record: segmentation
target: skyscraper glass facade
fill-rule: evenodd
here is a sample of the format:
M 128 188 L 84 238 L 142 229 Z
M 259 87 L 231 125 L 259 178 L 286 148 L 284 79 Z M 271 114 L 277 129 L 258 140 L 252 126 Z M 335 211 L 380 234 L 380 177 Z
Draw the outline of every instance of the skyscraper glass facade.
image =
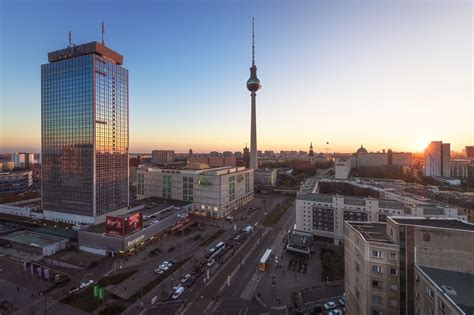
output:
M 111 59 L 96 53 L 72 55 L 43 65 L 41 70 L 42 132 L 42 202 L 43 210 L 90 217 L 94 217 L 128 206 L 128 71 Z M 60 217 L 65 221 L 75 222 L 72 216 L 64 215 Z

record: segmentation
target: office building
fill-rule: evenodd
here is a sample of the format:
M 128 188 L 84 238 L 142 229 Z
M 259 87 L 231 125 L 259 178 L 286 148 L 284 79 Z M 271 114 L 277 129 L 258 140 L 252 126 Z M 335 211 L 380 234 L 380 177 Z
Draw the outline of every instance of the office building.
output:
M 0 173 L 0 195 L 24 193 L 33 185 L 33 171 L 17 171 L 15 172 L 6 172 Z
M 1 171 L 4 172 L 8 172 L 13 170 L 14 168 L 14 162 L 13 162 L 3 161 L 5 162 L 0 162 L 1 166 Z
M 369 152 L 362 146 L 356 151 L 357 164 L 356 162 L 357 167 L 370 167 L 395 166 L 401 166 L 412 167 L 412 153 L 402 152 L 394 152 L 389 148 L 386 153 L 385 149 L 381 152 Z
M 451 166 L 451 177 L 466 180 L 469 176 L 469 167 L 471 163 L 471 160 L 467 159 L 452 159 L 450 164 Z
M 432 176 L 449 177 L 451 176 L 450 155 L 450 143 L 444 143 L 441 141 L 432 141 L 425 150 L 425 168 L 424 172 L 425 176 Z
M 230 166 L 211 168 L 205 164 L 191 164 L 186 167 L 179 169 L 153 168 L 139 169 L 137 173 L 138 191 L 138 198 L 156 197 L 193 202 L 193 210 L 197 214 L 215 218 L 224 218 L 253 199 L 254 175 L 254 170 L 243 167 L 230 167 Z
M 166 165 L 172 163 L 174 160 L 175 152 L 171 150 L 153 150 L 152 153 L 152 163 L 156 165 Z
M 34 154 L 32 153 L 26 153 L 22 152 L 24 153 L 13 153 L 12 156 L 12 161 L 14 164 L 14 168 L 27 169 L 32 168 L 34 163 L 35 163 Z
M 344 221 L 385 222 L 388 216 L 437 217 L 455 218 L 465 220 L 466 216 L 463 211 L 455 207 L 437 203 L 429 199 L 420 197 L 389 187 L 384 188 L 370 180 L 364 181 L 359 179 L 349 180 L 309 179 L 302 185 L 296 199 L 296 229 L 304 232 L 311 233 L 318 238 L 332 241 L 336 244 L 343 240 L 343 231 Z
M 271 168 L 258 168 L 260 169 L 254 171 L 254 182 L 255 186 L 265 186 L 272 187 L 276 186 L 277 178 L 277 169 Z
M 406 217 L 388 217 L 386 223 L 362 222 L 344 222 L 344 229 L 346 314 L 398 314 L 471 314 L 474 307 L 473 275 L 474 269 L 474 243 L 470 241 L 474 238 L 474 225 L 457 219 L 426 219 Z
M 70 42 L 68 47 L 48 54 L 48 63 L 41 66 L 42 150 L 42 207 L 45 218 L 64 222 L 90 224 L 103 222 L 107 214 L 126 210 L 129 204 L 128 155 L 129 144 L 128 133 L 129 118 L 128 97 L 128 70 L 122 67 L 123 57 L 102 43 L 92 42 L 76 46 Z
M 217 155 L 196 155 L 198 156 L 193 156 L 188 159 L 188 163 L 191 165 L 194 164 L 205 164 L 211 167 L 235 166 L 236 166 L 236 160 L 235 156 L 226 157 Z
M 467 159 L 474 160 L 474 146 L 465 146 L 465 155 Z
M 250 168 L 250 152 L 248 147 L 246 146 L 243 150 L 243 155 L 244 165 L 246 168 Z

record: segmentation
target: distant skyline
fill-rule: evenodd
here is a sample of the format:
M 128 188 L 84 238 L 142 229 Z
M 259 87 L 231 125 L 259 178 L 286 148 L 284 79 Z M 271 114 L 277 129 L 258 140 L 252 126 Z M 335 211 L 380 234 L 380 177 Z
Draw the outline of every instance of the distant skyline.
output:
M 251 18 L 255 15 L 256 47 L 256 62 L 263 87 L 258 93 L 257 120 L 258 150 L 308 150 L 311 141 L 317 152 L 325 152 L 328 140 L 330 152 L 354 152 L 362 144 L 370 151 L 393 150 L 419 152 L 432 140 L 450 142 L 452 150 L 461 151 L 465 146 L 474 144 L 472 7 L 472 1 L 374 1 L 229 1 L 94 1 L 68 2 L 64 1 L 2 0 L 0 4 L 0 152 L 40 151 L 41 129 L 40 65 L 47 62 L 47 53 L 67 46 L 68 31 L 72 32 L 73 42 L 77 44 L 100 40 L 100 23 L 105 19 L 105 44 L 124 56 L 124 66 L 130 72 L 130 152 L 150 152 L 154 149 L 170 149 L 178 152 L 241 151 L 245 144 L 250 145 L 250 96 L 245 86 L 251 63 Z

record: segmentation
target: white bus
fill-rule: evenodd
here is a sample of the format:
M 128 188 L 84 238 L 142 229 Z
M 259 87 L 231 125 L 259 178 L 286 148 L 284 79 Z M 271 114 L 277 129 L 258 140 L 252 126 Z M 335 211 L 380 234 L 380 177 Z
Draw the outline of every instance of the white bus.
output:
M 271 249 L 267 249 L 264 254 L 261 258 L 259 262 L 259 264 L 258 269 L 263 272 L 266 270 L 267 264 L 271 263 L 270 262 L 270 258 L 272 251 Z
M 212 248 L 206 253 L 205 258 L 205 259 L 209 261 L 214 258 L 220 253 L 224 250 L 225 244 L 224 242 L 220 241 Z

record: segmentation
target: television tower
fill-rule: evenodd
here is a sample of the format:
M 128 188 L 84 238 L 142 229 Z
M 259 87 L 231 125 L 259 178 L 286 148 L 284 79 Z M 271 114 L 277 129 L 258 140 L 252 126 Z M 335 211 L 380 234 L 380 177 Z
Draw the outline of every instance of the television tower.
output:
M 251 93 L 251 135 L 250 158 L 250 168 L 255 170 L 258 169 L 257 154 L 257 148 L 256 125 L 256 91 L 260 89 L 261 87 L 260 81 L 257 77 L 257 68 L 255 64 L 255 56 L 254 33 L 254 17 L 252 20 L 252 65 L 250 68 L 250 77 L 247 82 L 247 88 Z

